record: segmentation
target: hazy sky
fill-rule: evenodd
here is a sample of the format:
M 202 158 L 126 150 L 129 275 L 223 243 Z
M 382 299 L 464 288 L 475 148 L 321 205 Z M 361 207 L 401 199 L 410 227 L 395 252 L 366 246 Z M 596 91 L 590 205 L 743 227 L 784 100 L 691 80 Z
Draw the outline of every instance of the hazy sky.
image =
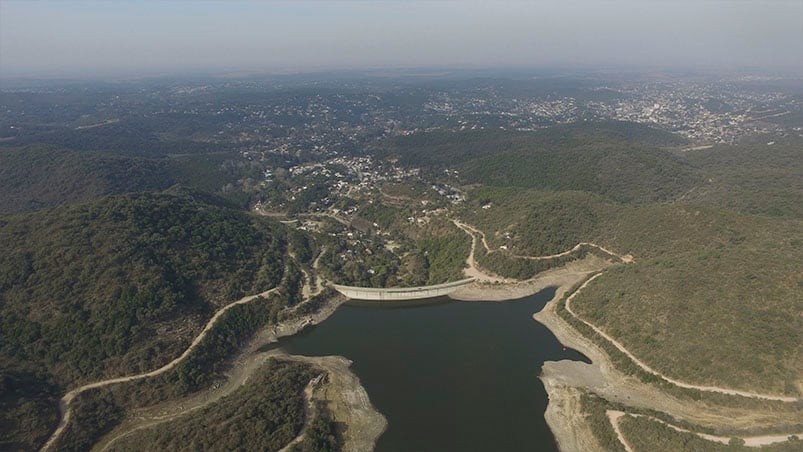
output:
M 482 1 L 325 1 L 301 2 L 259 1 L 244 2 L 148 1 L 28 1 L 0 0 L 0 76 L 81 76 L 199 71 L 280 71 L 390 67 L 513 67 L 568 66 L 727 69 L 754 67 L 803 73 L 803 0 L 645 0 Z

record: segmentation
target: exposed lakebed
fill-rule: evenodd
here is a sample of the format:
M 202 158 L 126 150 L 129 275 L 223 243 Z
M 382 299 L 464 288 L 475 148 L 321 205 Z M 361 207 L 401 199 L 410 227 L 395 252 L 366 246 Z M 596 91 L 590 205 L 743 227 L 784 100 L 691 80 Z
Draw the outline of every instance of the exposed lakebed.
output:
M 555 288 L 548 288 L 532 296 L 510 302 L 458 302 L 445 298 L 412 303 L 363 303 L 342 306 L 325 322 L 279 342 L 278 346 L 289 353 L 309 356 L 342 355 L 353 361 L 352 369 L 358 375 L 377 409 L 386 416 L 389 426 L 377 443 L 377 451 L 512 450 L 558 450 L 544 419 L 547 396 L 538 375 L 544 361 L 570 359 L 588 361 L 580 353 L 563 347 L 549 330 L 532 319 L 532 314 L 540 310 L 555 293 Z

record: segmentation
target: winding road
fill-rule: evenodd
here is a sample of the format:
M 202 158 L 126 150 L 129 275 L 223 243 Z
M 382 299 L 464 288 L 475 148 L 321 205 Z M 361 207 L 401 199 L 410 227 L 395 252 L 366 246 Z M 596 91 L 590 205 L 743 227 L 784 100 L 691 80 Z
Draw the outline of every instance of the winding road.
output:
M 556 254 L 540 256 L 533 256 L 510 254 L 511 257 L 516 258 L 530 260 L 547 260 L 562 257 L 578 251 L 581 247 L 586 246 L 594 247 L 605 253 L 615 257 L 626 263 L 634 262 L 632 255 L 621 255 L 593 242 L 580 242 L 570 249 Z M 454 224 L 471 235 L 476 234 L 480 236 L 484 247 L 488 253 L 498 252 L 500 249 L 491 249 L 488 243 L 484 232 L 470 225 L 461 222 L 457 220 L 453 220 Z M 472 257 L 474 252 L 472 248 Z
M 113 378 L 83 385 L 66 393 L 61 399 L 59 405 L 61 418 L 56 430 L 48 439 L 41 451 L 51 450 L 58 439 L 63 433 L 70 420 L 71 414 L 70 404 L 75 397 L 88 390 L 119 383 L 129 382 L 162 374 L 170 370 L 186 358 L 196 349 L 216 323 L 219 318 L 229 310 L 236 306 L 248 303 L 262 297 L 266 297 L 278 291 L 278 286 L 258 294 L 246 296 L 225 306 L 217 311 L 209 320 L 201 332 L 195 338 L 187 349 L 178 357 L 158 369 L 148 372 L 129 376 Z M 304 284 L 302 288 L 302 296 L 306 300 L 322 292 L 324 285 L 318 273 L 319 262 L 325 248 L 313 263 L 314 276 L 310 276 L 307 271 L 301 269 L 304 275 Z M 291 252 L 290 257 L 296 259 Z
M 629 358 L 644 371 L 656 376 L 669 383 L 682 388 L 692 389 L 709 392 L 713 392 L 731 395 L 756 398 L 767 400 L 787 402 L 797 402 L 799 398 L 788 396 L 772 395 L 732 389 L 714 386 L 708 386 L 689 384 L 667 376 L 657 371 L 649 366 L 634 355 L 619 342 L 594 325 L 578 316 L 571 308 L 571 303 L 576 296 L 594 280 L 604 274 L 601 272 L 592 276 L 588 279 L 573 293 L 566 300 L 565 306 L 568 313 L 591 328 L 598 334 L 604 338 L 612 344 Z
M 221 308 L 212 316 L 203 329 L 180 356 L 155 370 L 139 374 L 108 379 L 83 385 L 66 393 L 61 399 L 59 404 L 61 417 L 58 427 L 49 438 L 41 450 L 46 451 L 52 449 L 70 421 L 71 411 L 71 402 L 80 394 L 86 391 L 114 384 L 129 382 L 162 374 L 172 369 L 191 354 L 203 340 L 222 315 L 236 306 L 248 303 L 260 297 L 265 297 L 276 292 L 279 288 L 273 288 L 259 294 L 246 296 Z M 723 394 L 786 402 L 799 402 L 798 398 L 787 396 L 772 395 L 712 386 L 693 385 L 666 376 L 653 369 L 635 356 L 616 340 L 591 323 L 579 317 L 571 308 L 571 303 L 578 294 L 603 273 L 599 272 L 590 277 L 567 298 L 565 304 L 567 312 L 578 320 L 587 325 L 622 352 L 643 370 L 679 387 Z M 472 237 L 471 251 L 466 261 L 469 267 L 465 270 L 467 275 L 484 282 L 515 283 L 520 281 L 489 274 L 480 269 L 475 260 L 478 234 L 487 252 L 495 252 L 490 248 L 483 232 L 472 226 L 453 220 L 455 225 Z M 630 255 L 623 256 L 590 242 L 581 242 L 570 250 L 549 256 L 513 256 L 519 258 L 538 260 L 555 258 L 567 255 L 584 246 L 593 246 L 610 255 L 618 258 L 625 263 L 634 262 Z M 314 289 L 310 276 L 305 272 L 305 286 L 303 290 L 305 298 L 320 291 L 322 287 L 316 271 Z M 627 413 L 619 415 L 615 412 L 613 417 L 608 415 L 619 435 L 618 420 Z M 313 266 L 317 267 L 318 259 Z
M 244 297 L 218 310 L 207 323 L 204 328 L 181 355 L 158 369 L 148 372 L 129 376 L 113 378 L 87 384 L 72 390 L 65 394 L 60 401 L 59 405 L 61 417 L 58 427 L 50 437 L 41 450 L 46 451 L 52 449 L 56 441 L 61 435 L 68 424 L 71 416 L 70 404 L 74 398 L 85 391 L 114 384 L 128 382 L 159 375 L 172 369 L 194 351 L 224 313 L 236 306 L 248 303 L 260 297 L 265 297 L 277 291 L 278 287 L 258 294 Z
M 633 452 L 632 448 L 626 440 L 620 428 L 620 422 L 622 418 L 627 416 L 636 417 L 641 417 L 658 422 L 676 431 L 686 433 L 691 433 L 703 439 L 710 441 L 728 445 L 733 437 L 720 436 L 690 431 L 669 423 L 661 419 L 651 416 L 626 412 L 615 410 L 607 410 L 606 414 L 619 440 L 625 448 L 627 452 Z M 761 447 L 777 443 L 787 442 L 792 434 L 784 434 L 782 435 L 768 435 L 741 437 L 737 436 L 735 437 L 743 440 L 746 447 Z M 793 436 L 803 436 L 803 433 L 798 433 Z
M 622 352 L 644 371 L 656 376 L 669 383 L 682 388 L 767 400 L 793 403 L 800 401 L 796 397 L 766 394 L 720 387 L 689 384 L 667 376 L 653 369 L 634 355 L 619 342 L 591 323 L 578 316 L 571 308 L 571 301 L 594 280 L 603 275 L 602 271 L 591 276 L 567 298 L 565 304 L 567 312 L 575 318 L 588 326 Z M 471 274 L 479 279 L 484 276 L 491 282 L 513 283 L 519 281 L 486 275 L 482 270 L 477 267 L 474 257 L 478 235 L 482 237 L 483 244 L 488 252 L 493 252 L 485 239 L 485 234 L 475 227 L 461 222 L 453 219 L 453 223 L 472 237 L 472 246 L 470 255 L 467 261 Z M 620 255 L 601 246 L 590 242 L 581 242 L 569 251 L 547 256 L 514 256 L 519 258 L 538 259 L 546 259 L 564 256 L 574 251 L 583 245 L 595 247 L 606 253 L 616 257 L 624 263 L 631 263 L 635 260 L 629 255 Z

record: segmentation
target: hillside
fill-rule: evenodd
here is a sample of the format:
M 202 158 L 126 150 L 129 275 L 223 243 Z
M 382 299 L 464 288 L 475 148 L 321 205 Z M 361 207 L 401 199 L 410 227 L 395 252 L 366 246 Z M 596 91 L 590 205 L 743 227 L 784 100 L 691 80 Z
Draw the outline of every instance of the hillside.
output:
M 381 154 L 397 157 L 401 162 L 412 165 L 433 165 L 444 166 L 458 164 L 481 157 L 490 156 L 507 151 L 537 147 L 550 147 L 569 148 L 604 142 L 627 143 L 644 146 L 655 147 L 676 146 L 685 143 L 682 138 L 674 134 L 640 124 L 626 122 L 608 121 L 564 124 L 535 131 L 516 131 L 492 129 L 472 130 L 456 132 L 440 130 L 395 137 L 387 140 L 377 152 Z
M 698 168 L 703 175 L 704 182 L 683 198 L 687 201 L 716 205 L 749 213 L 795 218 L 803 218 L 803 205 L 800 201 L 803 197 L 803 140 L 795 139 L 773 145 L 759 144 L 746 144 L 735 146 L 719 146 L 700 152 L 687 152 L 683 156 L 688 162 Z
M 472 192 L 473 201 L 461 215 L 485 232 L 492 247 L 507 246 L 511 254 L 540 255 L 564 251 L 580 241 L 591 241 L 635 257 L 637 263 L 608 271 L 576 299 L 574 306 L 578 314 L 600 326 L 652 366 L 669 375 L 686 381 L 787 394 L 803 393 L 803 356 L 796 344 L 803 342 L 801 283 L 803 224 L 800 219 L 747 214 L 718 207 L 677 203 L 636 206 L 614 203 L 588 193 L 482 188 Z M 512 275 L 517 271 L 516 259 L 511 256 L 508 266 Z M 505 266 L 493 269 L 505 275 Z M 491 203 L 490 209 L 478 208 Z
M 32 145 L 18 148 L 0 147 L 0 213 L 18 213 L 97 199 L 106 195 L 163 190 L 175 184 L 182 184 L 213 192 L 220 190 L 225 184 L 237 181 L 240 172 L 232 169 L 224 170 L 223 163 L 234 158 L 233 154 L 225 153 L 159 158 L 147 158 L 72 150 L 44 145 Z
M 228 150 L 229 146 L 206 142 L 194 141 L 183 136 L 173 140 L 160 139 L 160 135 L 175 131 L 171 128 L 159 130 L 159 126 L 169 123 L 169 119 L 163 118 L 159 120 L 144 121 L 130 118 L 119 122 L 108 123 L 102 127 L 95 127 L 80 129 L 58 125 L 45 127 L 41 126 L 23 127 L 32 133 L 9 137 L 8 145 L 19 147 L 42 144 L 83 151 L 100 151 L 110 153 L 151 157 L 161 157 L 173 154 L 196 154 L 220 151 L 222 147 Z
M 656 147 L 680 144 L 682 140 L 669 133 L 637 124 L 613 122 L 597 123 L 581 123 L 558 126 L 534 132 L 512 132 L 495 130 L 426 133 L 396 138 L 382 151 L 385 155 L 397 157 L 406 164 L 428 168 L 447 168 L 459 170 L 464 182 L 500 186 L 512 186 L 550 190 L 580 190 L 600 194 L 619 201 L 640 203 L 668 200 L 682 195 L 698 182 L 691 165 L 671 153 Z
M 270 360 L 239 389 L 216 404 L 198 410 L 190 415 L 165 423 L 137 431 L 112 445 L 111 450 L 125 451 L 160 450 L 180 450 L 188 447 L 206 450 L 278 450 L 291 442 L 301 429 L 305 417 L 303 391 L 308 382 L 320 372 L 308 364 Z
M 179 355 L 216 308 L 246 294 L 257 293 L 278 285 L 284 273 L 287 238 L 283 227 L 225 207 L 225 203 L 213 197 L 178 188 L 164 193 L 146 193 L 107 197 L 95 202 L 0 218 L 0 363 L 2 388 L 0 438 L 9 435 L 21 417 L 31 428 L 15 434 L 37 436 L 51 428 L 58 398 L 67 389 L 78 383 L 153 369 Z

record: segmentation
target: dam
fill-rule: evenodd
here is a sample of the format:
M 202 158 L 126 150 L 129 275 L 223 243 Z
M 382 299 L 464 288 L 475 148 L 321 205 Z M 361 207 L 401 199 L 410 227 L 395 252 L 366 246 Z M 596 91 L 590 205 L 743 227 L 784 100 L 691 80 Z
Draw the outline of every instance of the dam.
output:
M 476 278 L 468 278 L 462 280 L 427 286 L 411 287 L 381 288 L 360 287 L 339 285 L 332 285 L 336 290 L 345 296 L 354 300 L 377 301 L 397 301 L 414 300 L 439 297 L 444 296 L 454 291 L 463 286 L 473 282 Z

